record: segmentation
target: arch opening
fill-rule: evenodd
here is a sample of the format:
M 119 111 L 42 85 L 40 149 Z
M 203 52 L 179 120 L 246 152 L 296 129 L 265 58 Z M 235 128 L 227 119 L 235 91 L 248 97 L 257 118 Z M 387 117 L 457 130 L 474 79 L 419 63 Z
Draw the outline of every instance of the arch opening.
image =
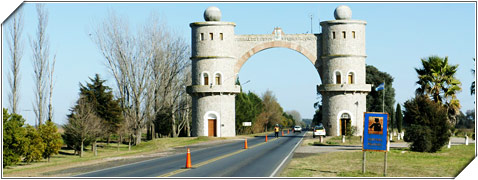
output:
M 273 41 L 269 42 L 265 42 L 255 46 L 240 56 L 235 66 L 235 73 L 238 74 L 242 67 L 250 58 L 251 57 L 256 54 L 267 49 L 276 48 L 284 48 L 292 50 L 297 52 L 301 54 L 307 58 L 314 66 L 316 70 L 320 77 L 321 77 L 321 73 L 319 70 L 320 65 L 317 57 L 315 52 L 311 52 L 309 51 L 304 47 L 296 43 L 284 41 Z

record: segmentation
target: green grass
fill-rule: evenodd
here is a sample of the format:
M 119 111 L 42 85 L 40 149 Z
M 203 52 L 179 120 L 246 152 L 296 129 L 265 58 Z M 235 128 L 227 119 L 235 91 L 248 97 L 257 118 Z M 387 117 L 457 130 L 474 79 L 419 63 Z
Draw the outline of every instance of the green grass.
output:
M 450 149 L 444 148 L 440 151 L 436 153 L 424 153 L 408 151 L 408 148 L 398 149 L 392 149 L 388 154 L 388 162 L 387 177 L 454 177 L 458 175 L 464 167 L 470 163 L 474 157 L 474 146 L 458 145 L 460 146 L 454 146 Z M 366 174 L 362 174 L 362 151 L 343 151 L 341 152 L 315 154 L 308 156 L 293 158 L 288 166 L 280 175 L 284 177 L 383 177 L 384 152 L 367 152 Z
M 30 164 L 20 163 L 15 166 L 4 168 L 3 173 L 4 176 L 42 176 L 42 173 L 68 167 L 73 167 L 90 163 L 94 163 L 109 158 L 118 157 L 122 157 L 145 154 L 163 151 L 173 147 L 178 147 L 185 146 L 207 141 L 224 139 L 226 138 L 196 137 L 182 137 L 178 138 L 161 138 L 150 141 L 144 141 L 139 146 L 133 146 L 129 152 L 128 145 L 121 144 L 118 152 L 117 143 L 112 143 L 108 146 L 104 143 L 99 143 L 99 146 L 103 146 L 103 148 L 98 147 L 98 156 L 94 156 L 94 152 L 90 151 L 91 147 L 87 147 L 88 150 L 84 152 L 84 156 L 80 158 L 78 155 L 67 155 L 75 152 L 72 150 L 60 150 L 63 154 L 58 154 L 51 157 L 50 162 L 44 160 Z

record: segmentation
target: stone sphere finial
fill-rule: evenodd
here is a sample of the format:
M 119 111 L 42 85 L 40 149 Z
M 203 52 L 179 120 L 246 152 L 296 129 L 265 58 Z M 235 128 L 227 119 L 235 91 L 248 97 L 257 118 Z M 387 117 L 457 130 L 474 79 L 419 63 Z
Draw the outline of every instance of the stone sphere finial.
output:
M 220 9 L 214 6 L 211 6 L 207 8 L 204 12 L 204 17 L 205 21 L 220 21 L 221 17 L 221 13 Z
M 337 7 L 334 12 L 334 16 L 336 20 L 346 20 L 351 19 L 352 15 L 352 11 L 351 11 L 350 7 L 349 7 L 345 5 L 341 5 Z

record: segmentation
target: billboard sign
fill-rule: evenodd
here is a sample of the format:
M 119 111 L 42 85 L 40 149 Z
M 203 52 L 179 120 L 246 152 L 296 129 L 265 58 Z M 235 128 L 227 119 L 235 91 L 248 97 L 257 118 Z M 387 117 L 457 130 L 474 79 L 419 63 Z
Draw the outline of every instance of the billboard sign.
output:
M 385 152 L 387 151 L 388 125 L 388 113 L 380 113 L 364 112 L 364 116 L 363 147 L 363 151 L 374 151 Z

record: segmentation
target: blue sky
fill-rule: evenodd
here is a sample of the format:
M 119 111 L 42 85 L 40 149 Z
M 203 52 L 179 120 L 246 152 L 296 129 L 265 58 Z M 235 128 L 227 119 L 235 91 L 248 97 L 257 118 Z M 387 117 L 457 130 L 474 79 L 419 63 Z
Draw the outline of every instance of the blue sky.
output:
M 313 33 L 320 33 L 319 21 L 333 20 L 334 9 L 341 4 L 347 5 L 353 10 L 352 19 L 367 20 L 366 33 L 366 63 L 390 74 L 395 78 L 393 85 L 396 91 L 396 101 L 402 104 L 415 95 L 417 75 L 413 68 L 420 67 L 420 59 L 432 55 L 449 56 L 449 63 L 460 65 L 456 76 L 462 83 L 463 91 L 457 95 L 464 111 L 475 108 L 474 102 L 475 97 L 470 95 L 469 87 L 474 78 L 470 70 L 475 67 L 472 60 L 476 55 L 475 3 L 194 3 L 48 3 L 46 7 L 49 12 L 49 23 L 47 29 L 50 39 L 51 53 L 56 54 L 55 85 L 53 101 L 54 111 L 54 122 L 61 124 L 65 123 L 68 110 L 75 102 L 78 96 L 79 83 L 89 82 L 88 77 L 93 77 L 96 72 L 108 80 L 107 85 L 116 87 L 111 76 L 103 64 L 104 60 L 95 45 L 88 36 L 93 26 L 102 21 L 109 11 L 114 11 L 119 15 L 126 17 L 132 27 L 137 27 L 145 23 L 151 13 L 157 13 L 174 33 L 190 42 L 190 31 L 189 23 L 203 21 L 203 11 L 210 6 L 218 6 L 222 12 L 222 21 L 236 22 L 235 34 L 270 34 L 275 27 L 281 27 L 286 34 L 310 33 L 311 24 L 309 15 L 313 15 Z M 304 118 L 312 118 L 314 111 L 313 104 L 316 100 L 316 85 L 321 83 L 315 68 L 302 54 L 289 49 L 275 48 L 260 52 L 249 59 L 239 73 L 241 82 L 251 81 L 243 86 L 243 90 L 252 91 L 260 95 L 268 89 L 273 91 L 284 110 L 298 110 Z M 26 3 L 22 5 L 25 22 L 23 40 L 25 47 L 21 68 L 21 87 L 20 112 L 30 124 L 34 124 L 34 116 L 31 110 L 33 101 L 33 79 L 30 47 L 27 36 L 33 36 L 37 22 L 34 3 Z M 2 107 L 9 107 L 7 99 L 8 88 L 7 77 L 9 61 L 7 47 L 4 38 L 2 64 Z

